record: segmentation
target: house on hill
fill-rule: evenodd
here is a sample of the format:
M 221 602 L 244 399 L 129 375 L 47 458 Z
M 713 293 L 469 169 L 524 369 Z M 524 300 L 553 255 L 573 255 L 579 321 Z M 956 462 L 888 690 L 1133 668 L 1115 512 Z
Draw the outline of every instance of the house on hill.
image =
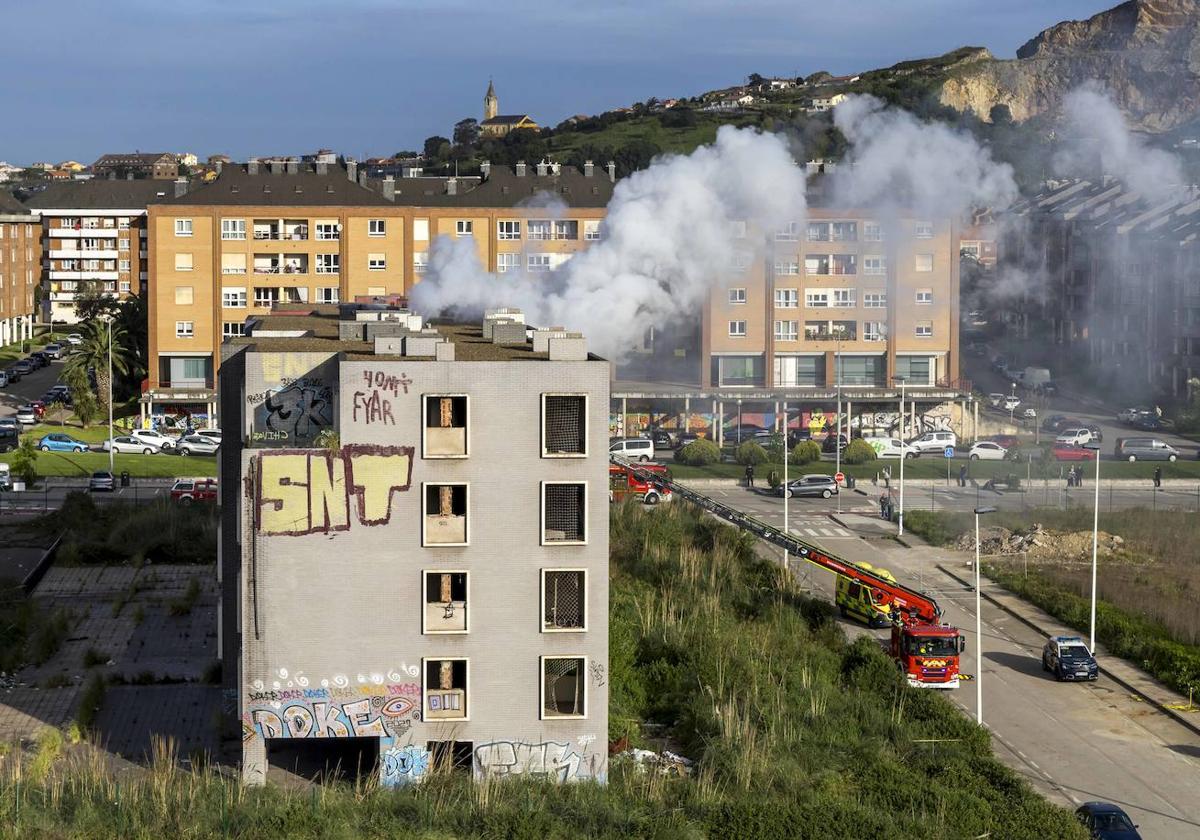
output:
M 518 114 L 500 115 L 498 101 L 493 85 L 490 80 L 484 101 L 484 118 L 480 125 L 481 135 L 495 137 L 502 137 L 517 129 L 530 129 L 537 130 L 541 127 L 527 114 Z

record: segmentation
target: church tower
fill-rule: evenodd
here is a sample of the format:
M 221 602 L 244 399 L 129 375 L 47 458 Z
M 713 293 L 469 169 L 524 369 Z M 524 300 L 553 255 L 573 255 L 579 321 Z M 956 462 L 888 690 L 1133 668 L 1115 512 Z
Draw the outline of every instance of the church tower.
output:
M 483 116 L 485 121 L 493 118 L 498 115 L 498 100 L 491 80 L 489 78 L 489 84 L 484 101 L 484 109 Z

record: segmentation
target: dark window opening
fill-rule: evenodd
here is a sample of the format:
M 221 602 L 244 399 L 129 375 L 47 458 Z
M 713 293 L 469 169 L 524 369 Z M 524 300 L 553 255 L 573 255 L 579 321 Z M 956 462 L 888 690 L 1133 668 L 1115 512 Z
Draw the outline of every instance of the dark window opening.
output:
M 425 399 L 425 457 L 463 456 L 467 454 L 467 421 L 468 405 L 466 396 L 449 396 L 427 395 Z
M 425 632 L 461 632 L 467 630 L 467 574 L 463 572 L 425 572 Z
M 374 737 L 332 737 L 328 738 L 266 738 L 267 758 L 269 765 L 283 769 L 300 777 L 321 783 L 333 781 L 354 781 L 372 777 L 376 774 L 379 757 L 379 739 Z
M 567 657 L 545 657 L 543 661 L 543 713 L 545 717 L 581 716 L 585 715 L 584 700 L 585 683 L 584 678 L 585 666 L 583 658 Z
M 544 416 L 544 452 L 549 455 L 586 454 L 586 396 L 547 395 L 545 399 Z
M 473 763 L 474 743 L 470 741 L 427 741 L 427 748 L 430 759 L 430 772 L 472 772 Z
M 425 541 L 426 545 L 449 544 L 465 544 L 467 540 L 467 486 L 459 484 L 453 485 L 443 485 L 431 484 L 425 486 Z
M 585 625 L 585 573 L 581 571 L 546 571 L 544 578 L 544 600 L 543 623 L 544 629 L 582 629 Z
M 545 523 L 544 538 L 545 542 L 582 542 L 585 538 L 585 484 L 546 484 L 544 490 L 544 513 Z

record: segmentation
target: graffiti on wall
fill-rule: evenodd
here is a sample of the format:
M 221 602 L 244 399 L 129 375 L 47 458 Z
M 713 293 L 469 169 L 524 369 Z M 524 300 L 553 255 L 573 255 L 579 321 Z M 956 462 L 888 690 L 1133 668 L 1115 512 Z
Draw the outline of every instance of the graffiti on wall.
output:
M 385 674 L 358 675 L 356 683 L 343 675 L 321 680 L 316 686 L 300 672 L 291 675 L 285 667 L 278 670 L 269 685 L 260 680 L 252 681 L 246 697 L 246 713 L 243 717 L 243 737 L 249 737 L 248 732 L 266 738 L 372 737 L 390 738 L 405 734 L 420 715 L 420 684 L 410 680 L 419 670 L 414 666 L 402 666 Z
M 354 423 L 362 422 L 367 425 L 377 424 L 394 425 L 393 402 L 401 393 L 408 394 L 408 387 L 412 382 L 403 371 L 399 376 L 382 371 L 369 369 L 362 372 L 365 383 L 363 390 L 356 390 L 353 395 L 352 414 Z
M 911 416 L 906 413 L 904 435 L 908 436 L 934 431 L 953 431 L 953 420 L 949 410 L 944 406 L 938 406 L 924 412 L 918 411 L 915 428 L 912 427 Z M 868 431 L 872 430 L 896 434 L 900 433 L 900 416 L 898 411 L 885 411 L 881 412 L 867 412 L 851 418 L 851 427 Z
M 280 450 L 260 452 L 255 504 L 257 530 L 264 535 L 300 535 L 349 530 L 352 515 L 364 526 L 382 525 L 391 521 L 393 493 L 409 491 L 414 448 L 365 445 L 346 445 L 337 452 Z
M 412 784 L 420 780 L 429 767 L 430 755 L 428 751 L 412 744 L 401 747 L 393 746 L 381 751 L 380 766 L 380 782 L 383 787 L 394 787 Z
M 481 775 L 512 776 L 521 775 L 550 778 L 559 782 L 601 776 L 602 772 L 597 771 L 601 758 L 594 755 L 587 759 L 572 744 L 557 742 L 527 743 L 507 741 L 496 741 L 476 747 L 474 754 L 476 769 Z

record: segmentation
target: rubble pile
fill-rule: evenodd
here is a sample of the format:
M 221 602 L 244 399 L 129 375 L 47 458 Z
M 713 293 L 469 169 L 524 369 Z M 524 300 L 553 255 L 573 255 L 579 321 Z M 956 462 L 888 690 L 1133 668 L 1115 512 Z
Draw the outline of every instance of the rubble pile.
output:
M 980 531 L 980 553 L 984 555 L 997 555 L 1026 553 L 1033 557 L 1067 560 L 1090 556 L 1092 548 L 1092 532 L 1084 531 L 1063 533 L 1048 531 L 1039 523 L 1034 523 L 1029 529 L 1013 531 L 1000 527 L 990 527 Z M 1098 536 L 1098 549 L 1100 554 L 1107 556 L 1122 549 L 1125 541 L 1119 536 L 1101 532 Z M 954 545 L 957 550 L 975 552 L 974 533 L 965 533 L 957 539 Z

